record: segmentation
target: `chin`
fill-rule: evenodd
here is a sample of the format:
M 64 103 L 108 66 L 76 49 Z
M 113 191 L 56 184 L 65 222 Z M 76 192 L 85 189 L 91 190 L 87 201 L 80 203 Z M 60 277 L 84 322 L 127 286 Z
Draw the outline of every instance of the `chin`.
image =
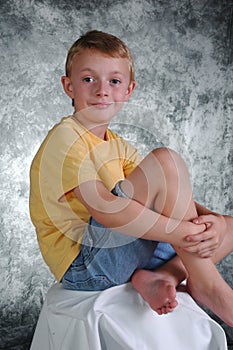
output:
M 105 123 L 110 122 L 113 117 L 117 114 L 118 110 L 117 110 L 111 106 L 113 105 L 109 105 L 105 107 L 99 107 L 99 106 L 96 108 L 94 107 L 86 109 L 81 111 L 82 115 L 87 119 L 97 122 L 98 120 L 101 124 L 102 122 Z

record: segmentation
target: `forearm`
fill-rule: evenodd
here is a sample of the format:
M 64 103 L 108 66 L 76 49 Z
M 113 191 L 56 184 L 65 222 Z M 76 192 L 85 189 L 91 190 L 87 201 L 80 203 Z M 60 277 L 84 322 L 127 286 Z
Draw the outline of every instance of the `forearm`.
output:
M 233 236 L 233 216 L 225 215 L 222 216 L 224 217 L 226 224 L 226 231 L 227 233 L 231 233 Z
M 124 209 L 112 210 L 110 204 L 108 207 L 108 213 L 102 211 L 94 210 L 89 208 L 91 214 L 96 220 L 105 226 L 113 229 L 121 233 L 134 236 L 140 238 L 159 241 L 172 242 L 172 236 L 175 235 L 183 236 L 187 235 L 187 231 L 184 230 L 186 226 L 181 224 L 178 220 L 170 219 L 143 206 L 136 201 L 118 197 L 116 200 L 119 207 Z
M 214 212 L 208 209 L 198 203 L 195 202 L 196 208 L 198 215 L 198 216 L 203 215 L 211 215 L 222 216 L 225 220 L 226 224 L 226 228 L 227 232 L 233 232 L 233 216 L 227 215 L 222 215 L 216 212 Z
M 194 234 L 202 232 L 204 229 L 204 225 L 195 225 L 191 222 L 178 220 L 166 217 L 147 208 L 133 200 L 115 196 L 104 187 L 102 183 L 95 182 L 97 183 L 88 182 L 90 183 L 84 184 L 75 190 L 76 195 L 85 206 L 92 216 L 99 222 L 105 226 L 113 229 L 121 233 L 151 240 L 168 242 L 175 245 L 181 245 L 183 246 L 189 243 L 183 240 L 187 234 Z
M 195 204 L 198 216 L 202 215 L 217 214 L 207 208 L 196 202 L 195 203 Z
M 228 215 L 222 215 L 216 212 L 211 211 L 208 209 L 197 203 L 194 204 L 196 204 L 196 208 L 198 215 L 199 216 L 203 216 L 201 222 L 204 222 L 206 219 L 206 223 L 208 223 L 208 217 L 209 219 L 210 224 L 212 221 L 211 215 L 212 215 L 221 219 L 224 221 L 225 221 L 225 232 L 233 232 L 233 217 Z M 204 220 L 204 216 L 206 216 L 205 218 Z M 207 216 L 210 215 L 209 217 Z

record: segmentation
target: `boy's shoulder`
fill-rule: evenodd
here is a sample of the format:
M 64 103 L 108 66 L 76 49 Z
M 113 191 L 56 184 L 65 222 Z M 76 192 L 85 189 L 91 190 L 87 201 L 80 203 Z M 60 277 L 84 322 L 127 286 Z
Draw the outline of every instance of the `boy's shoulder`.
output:
M 58 150 L 64 146 L 69 147 L 74 141 L 78 139 L 79 127 L 74 121 L 72 116 L 66 116 L 68 117 L 63 117 L 60 121 L 55 124 L 51 128 L 47 133 L 39 147 L 36 153 L 33 161 L 40 161 L 41 157 L 46 154 L 46 155 L 52 152 L 57 153 Z
M 59 138 L 63 139 L 65 137 L 69 134 L 72 135 L 72 134 L 78 136 L 85 134 L 86 132 L 85 128 L 79 123 L 77 121 L 72 114 L 68 116 L 64 117 L 57 123 L 52 127 L 48 133 L 47 138 L 49 138 L 52 136 L 54 137 L 55 135 Z

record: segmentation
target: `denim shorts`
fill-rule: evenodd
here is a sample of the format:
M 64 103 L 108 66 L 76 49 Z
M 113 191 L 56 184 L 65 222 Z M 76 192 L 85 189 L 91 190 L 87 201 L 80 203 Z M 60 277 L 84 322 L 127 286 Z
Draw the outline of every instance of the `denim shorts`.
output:
M 88 291 L 100 291 L 118 285 L 129 282 L 132 275 L 136 269 L 146 269 L 151 270 L 157 268 L 175 256 L 175 252 L 171 245 L 167 243 L 152 241 L 125 235 L 107 228 L 100 224 L 92 217 L 91 217 L 85 231 L 80 253 L 70 266 L 66 272 L 62 279 L 62 283 L 66 289 Z M 119 182 L 112 191 L 116 195 L 126 198 L 126 195 L 122 192 Z

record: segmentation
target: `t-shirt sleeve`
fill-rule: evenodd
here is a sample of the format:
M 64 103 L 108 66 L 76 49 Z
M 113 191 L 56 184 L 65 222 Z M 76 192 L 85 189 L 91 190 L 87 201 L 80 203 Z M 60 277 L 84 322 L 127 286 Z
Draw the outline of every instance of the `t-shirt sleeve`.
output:
M 62 126 L 53 131 L 45 146 L 41 160 L 41 174 L 43 174 L 42 178 L 46 181 L 48 186 L 53 189 L 54 194 L 57 199 L 61 198 L 64 194 L 70 191 L 84 182 L 91 180 L 99 180 L 98 175 L 95 167 L 90 158 L 90 152 L 88 151 L 88 147 L 76 131 L 71 128 Z
M 126 178 L 133 170 L 134 170 L 136 166 L 138 166 L 142 159 L 141 155 L 138 152 L 136 148 L 129 143 L 123 139 L 122 142 L 124 143 L 125 155 L 123 164 L 124 174 Z

